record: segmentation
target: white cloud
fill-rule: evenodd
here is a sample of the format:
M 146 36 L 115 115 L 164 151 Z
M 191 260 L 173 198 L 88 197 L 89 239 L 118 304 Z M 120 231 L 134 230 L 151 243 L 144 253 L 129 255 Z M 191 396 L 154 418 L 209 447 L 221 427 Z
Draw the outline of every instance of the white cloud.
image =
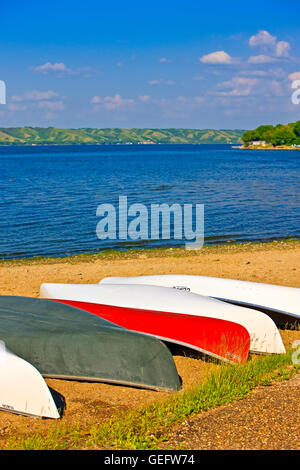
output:
M 288 42 L 284 41 L 279 41 L 276 45 L 276 49 L 275 53 L 277 57 L 288 57 L 290 48 L 290 44 Z
M 251 36 L 249 40 L 249 45 L 253 47 L 257 47 L 268 55 L 255 56 L 258 58 L 268 57 L 287 58 L 289 55 L 290 48 L 290 44 L 286 41 L 277 41 L 277 37 L 270 34 L 268 31 L 262 30 L 255 35 Z M 249 60 L 250 63 L 260 63 L 256 61 L 250 62 L 251 57 Z
M 245 70 L 238 73 L 241 75 L 245 75 L 259 77 L 263 77 L 267 76 L 269 72 L 265 70 Z
M 91 101 L 92 103 L 96 105 L 95 107 L 94 105 L 94 110 L 97 111 L 102 107 L 110 111 L 113 110 L 124 109 L 132 107 L 135 103 L 136 102 L 132 99 L 128 99 L 122 98 L 120 94 L 117 94 L 112 97 L 111 96 L 107 96 L 103 98 L 99 96 L 94 96 Z
M 160 63 L 171 63 L 171 60 L 166 58 L 167 57 L 161 57 L 159 60 Z
M 200 58 L 199 59 L 200 62 L 208 64 L 231 64 L 232 60 L 231 56 L 224 51 L 217 51 L 206 55 L 204 55 Z
M 73 74 L 81 75 L 85 78 L 90 78 L 95 76 L 96 75 L 100 75 L 104 73 L 99 69 L 95 69 L 91 67 L 87 66 L 83 67 L 81 67 L 73 71 L 70 71 L 71 74 Z
M 270 77 L 281 78 L 285 78 L 286 74 L 282 68 L 273 68 L 275 69 L 259 70 L 245 70 L 240 72 L 239 75 L 245 75 L 257 77 L 265 77 L 269 78 Z
M 291 81 L 300 80 L 300 71 L 296 72 L 294 72 L 289 75 L 288 77 Z
M 157 80 L 157 79 L 153 80 L 148 81 L 148 84 L 153 85 L 160 85 L 162 83 L 162 79 Z
M 99 96 L 95 96 L 91 99 L 91 103 L 96 104 L 101 102 L 104 100 Z
M 14 103 L 12 103 L 8 105 L 9 112 L 10 111 L 23 111 L 27 109 L 27 106 L 24 104 Z
M 260 54 L 262 55 L 253 56 L 249 57 L 248 62 L 248 63 L 253 64 L 258 64 L 271 63 L 276 61 L 277 60 L 273 57 L 266 55 Z
M 259 82 L 259 79 L 255 78 L 238 77 L 234 77 L 232 80 L 226 81 L 219 84 L 217 88 L 221 88 L 230 89 L 227 91 L 221 91 L 216 94 L 223 96 L 238 96 L 236 97 L 248 96 L 252 93 L 254 89 Z
M 72 69 L 67 67 L 64 63 L 54 63 L 48 62 L 36 67 L 31 67 L 32 71 L 46 75 L 50 73 L 54 74 L 58 77 L 63 77 L 67 75 L 81 75 L 86 78 L 89 78 L 93 76 L 98 75 L 104 73 L 100 69 L 96 69 L 88 66 L 80 67 L 76 69 Z M 124 65 L 120 62 L 118 62 L 117 65 Z
M 195 104 L 202 104 L 205 100 L 205 98 L 201 96 L 198 96 L 194 97 L 194 100 Z
M 148 102 L 152 99 L 151 98 L 149 95 L 139 95 L 138 97 L 140 101 L 145 102 L 143 103 Z
M 262 30 L 255 35 L 251 36 L 249 40 L 249 46 L 264 47 L 262 48 L 275 46 L 276 42 L 276 36 L 272 36 L 268 31 Z
M 45 64 L 38 66 L 33 69 L 36 73 L 37 72 L 44 74 L 48 74 L 49 72 L 53 72 L 63 74 L 69 73 L 67 74 L 73 73 L 71 69 L 70 69 L 63 63 L 56 63 L 46 62 Z
M 168 86 L 175 85 L 175 82 L 172 80 L 167 80 L 160 78 L 162 79 L 156 79 L 148 81 L 148 84 L 153 86 L 162 85 L 166 85 Z
M 62 99 L 58 100 L 59 94 L 52 90 L 42 91 L 37 90 L 33 90 L 20 95 L 15 95 L 11 97 L 11 102 L 8 108 L 11 111 L 39 110 L 46 110 L 47 112 L 51 111 L 52 117 L 56 116 L 52 113 L 55 111 L 62 111 L 66 109 Z
M 32 90 L 32 91 L 27 92 L 22 95 L 15 95 L 11 97 L 11 101 L 16 102 L 31 101 L 48 100 L 56 97 L 59 96 L 57 93 L 51 90 L 45 91 Z
M 38 103 L 38 107 L 40 108 L 49 110 L 54 111 L 61 111 L 65 109 L 65 107 L 62 101 L 41 101 Z
M 251 101 L 256 100 L 258 104 L 262 97 L 270 103 L 275 102 L 278 97 L 287 97 L 287 88 L 286 75 L 282 76 L 276 70 L 272 75 L 272 69 L 269 74 L 249 77 L 237 76 L 233 77 L 231 80 L 220 83 L 217 87 L 216 96 L 229 100 L 227 104 L 233 103 L 232 98 L 236 102 L 245 103 L 251 96 Z

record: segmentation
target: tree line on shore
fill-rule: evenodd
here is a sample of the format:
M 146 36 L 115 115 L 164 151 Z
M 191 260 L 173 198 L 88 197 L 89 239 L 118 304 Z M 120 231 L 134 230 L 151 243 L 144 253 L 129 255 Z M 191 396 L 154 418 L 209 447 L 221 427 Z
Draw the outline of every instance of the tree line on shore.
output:
M 271 144 L 276 147 L 277 146 L 284 145 L 288 146 L 295 145 L 300 145 L 300 119 L 296 122 L 283 125 L 284 124 L 277 124 L 276 126 L 270 125 L 262 125 L 253 130 L 248 130 L 243 134 L 242 139 L 245 146 L 249 146 L 255 141 L 263 141 L 267 143 Z

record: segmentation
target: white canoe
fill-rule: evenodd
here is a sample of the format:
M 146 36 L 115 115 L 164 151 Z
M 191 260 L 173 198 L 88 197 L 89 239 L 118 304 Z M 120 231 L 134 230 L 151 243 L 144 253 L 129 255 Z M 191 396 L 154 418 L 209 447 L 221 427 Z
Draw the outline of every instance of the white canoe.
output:
M 144 285 L 100 284 L 64 284 L 46 283 L 41 285 L 40 292 L 40 297 L 50 299 L 78 301 L 108 305 L 165 312 L 195 315 L 221 319 L 241 324 L 248 330 L 250 337 L 250 351 L 264 353 L 284 353 L 285 349 L 279 332 L 273 320 L 263 313 L 217 300 L 192 293 L 170 288 Z
M 140 284 L 161 286 L 187 290 L 194 293 L 215 298 L 220 300 L 224 300 L 239 305 L 263 310 L 273 318 L 279 324 L 291 323 L 300 321 L 300 289 L 298 288 L 245 281 L 204 276 L 190 275 L 152 275 L 148 276 L 126 277 L 113 277 L 105 278 L 99 283 L 104 284 Z
M 4 342 L 0 341 L 0 410 L 28 416 L 44 418 L 51 418 L 58 419 L 60 416 L 50 391 L 45 381 L 37 369 L 27 362 L 10 351 L 5 347 Z

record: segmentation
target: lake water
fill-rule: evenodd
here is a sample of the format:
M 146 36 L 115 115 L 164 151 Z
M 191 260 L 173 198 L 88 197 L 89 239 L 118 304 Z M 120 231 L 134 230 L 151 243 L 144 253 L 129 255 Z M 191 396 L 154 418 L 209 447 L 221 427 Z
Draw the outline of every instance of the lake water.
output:
M 139 240 L 135 241 L 99 240 L 96 234 L 96 226 L 100 219 L 96 215 L 97 206 L 106 202 L 117 207 L 120 194 L 128 197 L 128 204 L 141 203 L 149 207 L 152 203 L 182 204 L 205 204 L 205 245 L 224 243 L 231 241 L 242 242 L 279 239 L 290 237 L 300 238 L 300 151 L 263 151 L 232 149 L 230 145 L 116 145 L 111 146 L 68 146 L 0 147 L 0 215 L 1 219 L 0 258 L 20 258 L 38 256 L 59 256 L 101 251 L 108 248 L 128 249 L 133 247 L 184 246 L 184 240 Z

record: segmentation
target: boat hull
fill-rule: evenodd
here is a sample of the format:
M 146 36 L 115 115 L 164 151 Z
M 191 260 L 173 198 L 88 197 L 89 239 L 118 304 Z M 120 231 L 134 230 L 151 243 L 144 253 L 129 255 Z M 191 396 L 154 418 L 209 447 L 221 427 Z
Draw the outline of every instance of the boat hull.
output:
M 224 361 L 234 363 L 243 363 L 247 361 L 250 344 L 250 337 L 248 331 L 240 325 L 229 321 L 191 315 L 176 314 L 168 312 L 162 312 L 130 308 L 118 307 L 85 302 L 62 300 L 56 300 L 59 302 L 74 306 L 87 311 L 119 325 L 125 328 L 154 336 L 165 341 L 185 346 Z
M 259 353 L 284 353 L 285 349 L 279 332 L 273 321 L 266 314 L 251 309 L 235 306 L 213 299 L 188 292 L 162 287 L 141 285 L 103 284 L 66 284 L 44 283 L 40 289 L 40 297 L 50 299 L 78 301 L 105 305 L 154 311 L 206 317 L 237 323 L 247 329 L 250 335 L 250 350 Z
M 179 390 L 181 386 L 180 379 L 172 355 L 164 343 L 154 338 L 122 328 L 110 322 L 74 307 L 69 306 L 42 299 L 2 296 L 0 300 L 0 311 L 1 335 L 8 348 L 38 369 L 43 376 L 68 379 L 95 381 L 127 385 L 158 390 Z
M 29 363 L 6 348 L 5 344 L 1 340 L 0 345 L 0 410 L 32 417 L 59 419 L 60 415 L 49 389 L 39 371 Z
M 248 308 L 258 309 L 268 315 L 279 327 L 296 327 L 300 325 L 300 289 L 298 288 L 260 283 L 204 276 L 190 275 L 151 275 L 149 276 L 125 277 L 111 277 L 102 279 L 100 284 L 137 284 L 163 286 L 186 290 L 198 294 L 211 297 L 240 306 L 244 306 Z

